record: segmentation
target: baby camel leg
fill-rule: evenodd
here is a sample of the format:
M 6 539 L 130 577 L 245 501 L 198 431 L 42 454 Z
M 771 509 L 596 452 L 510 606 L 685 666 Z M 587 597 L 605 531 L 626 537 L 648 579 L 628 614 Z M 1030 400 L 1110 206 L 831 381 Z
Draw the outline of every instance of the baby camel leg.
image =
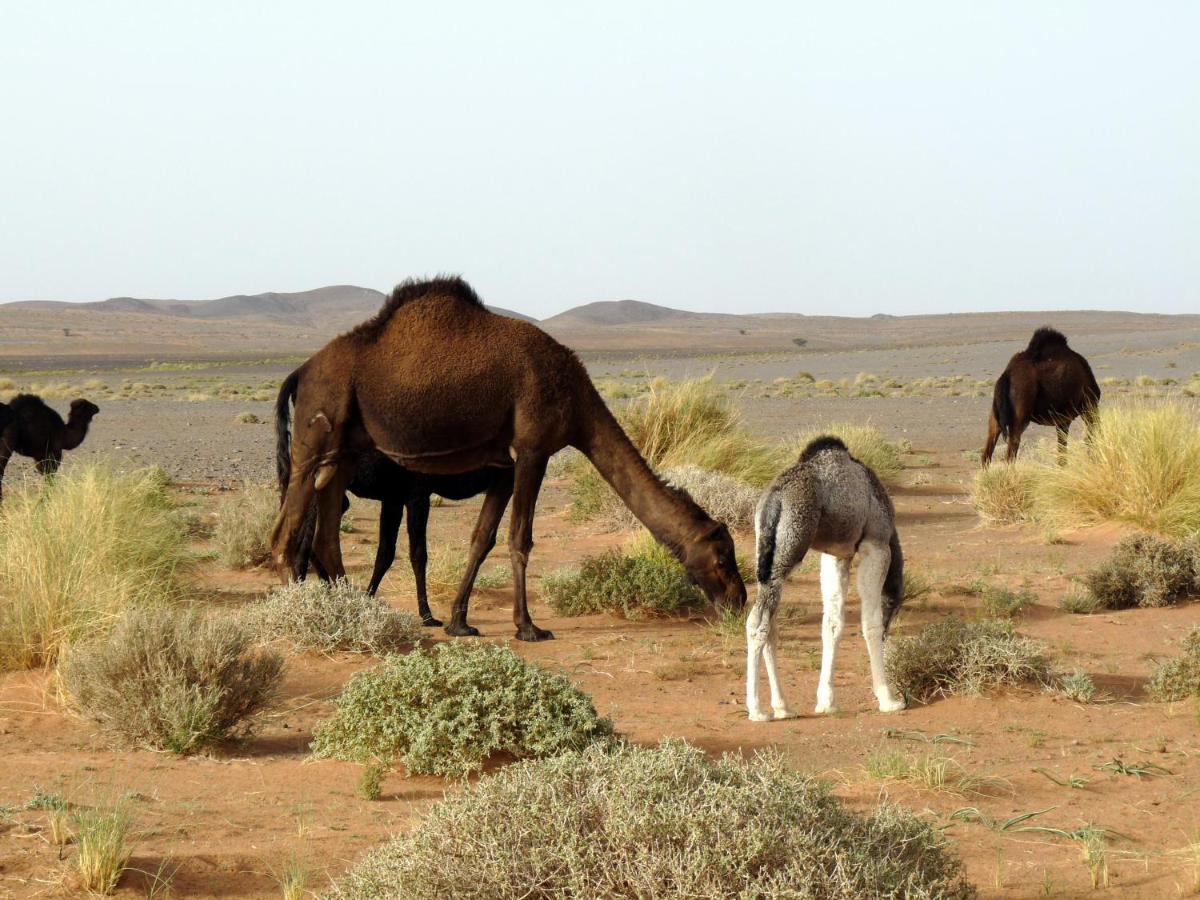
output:
M 747 708 L 750 719 L 756 721 L 791 718 L 793 714 L 788 710 L 780 686 L 776 665 L 776 652 L 778 641 L 778 629 L 776 615 L 782 588 L 783 577 L 759 586 L 757 598 L 747 617 L 746 624 L 747 648 Z M 765 661 L 771 696 L 772 715 L 768 715 L 759 705 L 758 694 L 758 680 L 760 661 Z
M 815 712 L 819 714 L 836 711 L 833 694 L 832 675 L 837 645 L 843 630 L 845 597 L 849 582 L 850 559 L 842 559 L 823 553 L 821 559 L 820 579 L 823 604 L 822 633 L 822 659 Z
M 873 689 L 881 712 L 895 712 L 905 708 L 904 700 L 893 695 L 886 677 L 883 656 L 883 612 L 882 589 L 891 560 L 891 553 L 888 545 L 866 539 L 860 546 L 860 559 L 857 582 L 861 603 L 862 629 L 869 656 Z

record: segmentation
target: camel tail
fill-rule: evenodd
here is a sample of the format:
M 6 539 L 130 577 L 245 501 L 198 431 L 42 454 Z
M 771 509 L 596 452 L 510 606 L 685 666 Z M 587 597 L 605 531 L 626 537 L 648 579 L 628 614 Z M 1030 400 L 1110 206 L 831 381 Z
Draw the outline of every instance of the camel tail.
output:
M 771 580 L 774 564 L 777 535 L 776 534 L 782 512 L 782 502 L 777 491 L 770 490 L 760 503 L 756 515 L 757 582 L 761 585 Z
M 893 530 L 890 542 L 891 560 L 885 579 L 882 592 L 883 598 L 883 622 L 884 636 L 886 636 L 893 618 L 904 602 L 904 590 L 903 569 L 904 565 L 903 554 L 897 531 Z
M 1001 436 L 1007 437 L 1014 423 L 1015 414 L 1011 397 L 1011 378 L 1007 369 L 998 379 L 995 386 L 993 402 L 993 413 L 999 427 Z
M 290 405 L 297 392 L 299 377 L 299 370 L 295 370 L 287 377 L 281 386 L 277 399 L 275 409 L 276 443 L 276 473 L 282 499 L 286 493 L 290 479 L 291 461 L 291 441 L 289 429 L 290 419 Z

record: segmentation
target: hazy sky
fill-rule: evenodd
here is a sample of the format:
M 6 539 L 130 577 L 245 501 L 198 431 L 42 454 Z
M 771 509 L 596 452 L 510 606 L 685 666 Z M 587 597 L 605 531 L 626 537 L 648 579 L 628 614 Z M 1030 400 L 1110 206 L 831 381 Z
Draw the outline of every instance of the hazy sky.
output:
M 194 299 L 349 282 L 384 289 L 406 276 L 461 271 L 489 302 L 543 316 L 588 300 L 635 298 L 688 309 L 856 314 L 1031 308 L 1098 308 L 1200 312 L 1200 4 L 1193 2 L 702 3 L 698 2 L 489 3 L 91 2 L 4 3 L 0 22 L 0 299 L 97 299 L 117 295 Z

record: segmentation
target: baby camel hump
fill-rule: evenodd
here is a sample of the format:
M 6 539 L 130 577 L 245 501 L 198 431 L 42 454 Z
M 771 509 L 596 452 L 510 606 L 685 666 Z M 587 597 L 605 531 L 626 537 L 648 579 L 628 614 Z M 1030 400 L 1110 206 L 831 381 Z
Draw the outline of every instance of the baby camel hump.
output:
M 839 438 L 821 437 L 808 444 L 797 463 L 779 475 L 761 497 L 756 513 L 758 594 L 747 619 L 747 709 L 752 720 L 791 717 L 781 690 L 776 667 L 778 636 L 776 614 L 786 578 L 812 548 L 821 553 L 822 623 L 822 662 L 815 710 L 820 713 L 833 711 L 832 672 L 837 644 L 844 626 L 844 608 L 853 557 L 859 556 L 857 585 L 862 607 L 862 626 L 870 660 L 873 688 L 882 712 L 901 710 L 905 703 L 893 696 L 884 673 L 882 647 L 890 621 L 903 600 L 903 560 L 891 500 L 875 473 L 852 456 Z M 757 689 L 759 662 L 765 663 L 771 695 L 772 716 L 759 707 Z

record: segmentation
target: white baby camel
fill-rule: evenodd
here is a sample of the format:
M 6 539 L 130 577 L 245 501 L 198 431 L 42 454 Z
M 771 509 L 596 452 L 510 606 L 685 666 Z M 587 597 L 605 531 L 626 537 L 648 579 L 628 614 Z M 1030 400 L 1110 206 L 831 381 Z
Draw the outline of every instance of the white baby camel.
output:
M 860 557 L 857 584 L 862 610 L 862 628 L 868 651 L 874 692 L 883 713 L 904 709 L 904 700 L 894 696 L 884 674 L 883 642 L 892 618 L 903 601 L 903 561 L 891 499 L 873 471 L 852 457 L 840 439 L 826 436 L 812 441 L 803 451 L 798 462 L 778 476 L 761 497 L 756 512 L 758 591 L 746 622 L 747 646 L 747 707 L 750 719 L 763 722 L 771 718 L 759 705 L 757 687 L 760 658 L 765 660 L 774 719 L 792 718 L 781 691 L 776 668 L 778 637 L 776 614 L 785 580 L 811 547 L 821 553 L 820 580 L 823 600 L 822 659 L 815 712 L 834 712 L 832 673 L 837 643 L 842 633 L 851 562 L 856 552 Z

